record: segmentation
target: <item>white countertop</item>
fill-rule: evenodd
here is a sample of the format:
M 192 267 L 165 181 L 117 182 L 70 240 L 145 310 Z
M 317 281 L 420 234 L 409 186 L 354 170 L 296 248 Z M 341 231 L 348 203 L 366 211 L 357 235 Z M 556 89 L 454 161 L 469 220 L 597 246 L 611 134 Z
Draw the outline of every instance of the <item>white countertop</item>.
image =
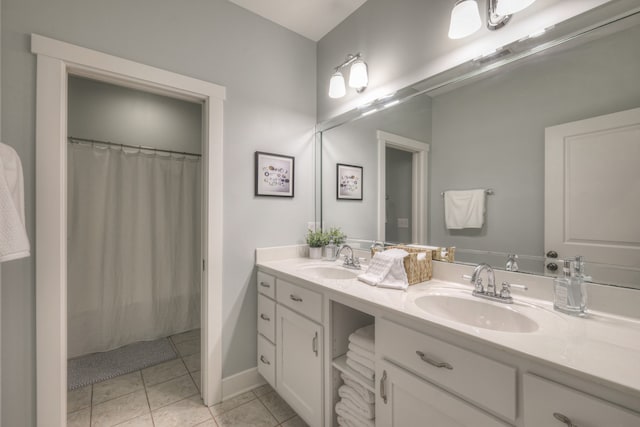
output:
M 551 302 L 539 299 L 527 298 L 515 293 L 512 308 L 536 320 L 540 327 L 534 332 L 502 332 L 470 326 L 427 313 L 416 305 L 415 299 L 441 289 L 450 292 L 472 292 L 471 286 L 453 282 L 433 279 L 427 282 L 410 286 L 408 291 L 395 290 L 372 287 L 355 279 L 340 280 L 330 279 L 319 279 L 306 273 L 304 268 L 313 265 L 331 265 L 338 266 L 342 264 L 304 258 L 290 258 L 277 260 L 259 260 L 257 264 L 263 271 L 284 275 L 300 280 L 334 299 L 341 296 L 351 298 L 378 310 L 386 310 L 450 330 L 503 348 L 515 354 L 552 364 L 573 374 L 577 374 L 624 391 L 640 395 L 640 320 L 591 311 L 585 319 L 562 314 L 554 311 Z M 486 301 L 490 304 L 503 304 Z

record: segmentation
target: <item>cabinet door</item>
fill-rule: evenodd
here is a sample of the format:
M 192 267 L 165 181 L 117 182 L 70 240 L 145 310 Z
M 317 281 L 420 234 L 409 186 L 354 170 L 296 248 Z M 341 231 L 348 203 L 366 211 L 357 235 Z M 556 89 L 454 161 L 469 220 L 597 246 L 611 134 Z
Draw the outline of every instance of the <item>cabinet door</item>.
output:
M 541 426 L 556 427 L 636 427 L 640 426 L 640 415 L 603 400 L 527 373 L 524 377 L 524 427 L 537 427 Z
M 276 309 L 277 315 L 276 351 L 277 355 L 276 374 L 277 380 L 277 391 L 298 414 L 312 427 L 320 427 L 322 423 L 323 369 L 323 355 L 322 347 L 323 339 L 323 330 L 322 326 L 278 304 Z
M 376 425 L 388 427 L 411 427 L 429 425 L 441 427 L 505 427 L 509 425 L 500 421 L 477 408 L 408 372 L 386 361 L 376 365 L 376 381 L 378 388 L 376 395 Z

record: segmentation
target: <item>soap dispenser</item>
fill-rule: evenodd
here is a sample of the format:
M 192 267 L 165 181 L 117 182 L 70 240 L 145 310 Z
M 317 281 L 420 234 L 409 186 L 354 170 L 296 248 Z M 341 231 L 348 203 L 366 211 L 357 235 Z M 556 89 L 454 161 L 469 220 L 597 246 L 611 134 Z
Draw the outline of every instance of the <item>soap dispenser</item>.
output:
M 330 243 L 325 246 L 325 259 L 328 261 L 335 261 L 337 253 L 337 247 L 335 244 L 333 239 L 330 239 Z
M 554 280 L 554 309 L 561 312 L 572 315 L 581 316 L 585 315 L 586 305 L 586 294 L 581 274 L 580 276 L 581 265 L 573 260 L 564 260 L 563 275 L 558 277 Z

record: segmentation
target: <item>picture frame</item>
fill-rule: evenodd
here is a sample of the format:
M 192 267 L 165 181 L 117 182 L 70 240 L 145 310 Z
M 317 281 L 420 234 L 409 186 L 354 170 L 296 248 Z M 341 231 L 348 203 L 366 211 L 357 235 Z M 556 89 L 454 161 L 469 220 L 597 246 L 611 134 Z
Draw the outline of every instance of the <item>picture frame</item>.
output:
M 354 165 L 344 164 L 338 163 L 336 170 L 336 184 L 337 182 L 336 192 L 338 200 L 363 200 L 363 167 Z
M 294 198 L 295 158 L 291 156 L 255 151 L 255 196 L 278 197 L 283 197 Z

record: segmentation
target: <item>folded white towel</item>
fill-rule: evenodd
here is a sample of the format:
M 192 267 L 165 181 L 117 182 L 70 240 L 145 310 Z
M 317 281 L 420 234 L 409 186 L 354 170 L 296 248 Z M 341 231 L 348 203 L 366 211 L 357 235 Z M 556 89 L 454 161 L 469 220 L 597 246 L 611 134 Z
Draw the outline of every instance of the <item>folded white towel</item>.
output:
M 370 380 L 375 380 L 375 371 L 347 357 L 346 362 L 348 366 L 352 368 L 352 369 L 366 378 Z
M 348 426 L 359 427 L 375 427 L 375 421 L 370 419 L 368 420 L 360 417 L 355 413 L 342 401 L 341 401 L 336 404 L 335 409 L 336 414 L 346 420 Z
M 363 400 L 367 403 L 375 403 L 375 394 L 366 388 L 360 383 L 358 379 L 347 374 L 341 372 L 341 377 L 345 384 L 352 388 L 355 392 L 359 394 Z
M 372 286 L 375 286 L 385 278 L 389 272 L 393 264 L 393 260 L 381 256 L 382 252 L 378 252 L 373 256 L 365 273 L 361 274 L 357 277 L 359 280 Z
M 356 412 L 365 418 L 370 419 L 375 418 L 375 404 L 365 402 L 361 396 L 354 389 L 347 385 L 342 385 L 338 390 L 338 394 L 342 399 L 342 400 L 348 408 L 352 405 L 356 408 Z
M 6 144 L 0 143 L 0 262 L 22 258 L 30 255 L 30 246 L 25 226 L 23 174 L 20 159 L 14 149 Z
M 445 221 L 447 229 L 482 228 L 484 223 L 485 203 L 485 189 L 477 190 L 455 191 L 446 191 L 444 197 Z
M 350 342 L 348 346 L 348 350 L 353 352 L 364 358 L 365 358 L 371 361 L 371 362 L 375 362 L 375 356 L 374 352 L 370 351 L 369 351 L 358 345 L 352 342 Z
M 352 360 L 372 370 L 375 370 L 375 364 L 372 360 L 362 356 L 352 351 L 348 351 L 347 354 L 347 360 L 351 359 Z
M 373 353 L 375 350 L 375 326 L 376 325 L 372 324 L 361 328 L 349 335 L 349 341 Z
M 403 260 L 409 253 L 401 249 L 391 249 L 385 251 L 376 253 L 372 259 L 366 272 L 358 276 L 358 279 L 370 285 L 388 288 L 399 289 L 406 289 L 409 285 L 404 267 Z

